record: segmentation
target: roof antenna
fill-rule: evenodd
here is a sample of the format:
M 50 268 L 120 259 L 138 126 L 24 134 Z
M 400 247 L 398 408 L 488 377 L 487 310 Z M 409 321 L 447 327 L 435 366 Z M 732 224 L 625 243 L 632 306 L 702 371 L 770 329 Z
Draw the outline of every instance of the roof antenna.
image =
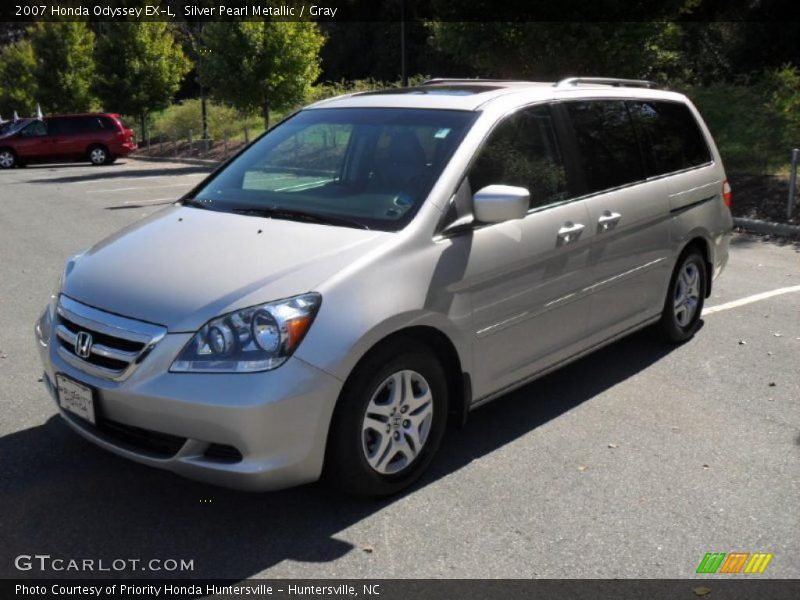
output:
M 40 107 L 39 103 L 37 103 L 37 105 L 36 118 L 39 120 L 43 120 L 43 114 Z

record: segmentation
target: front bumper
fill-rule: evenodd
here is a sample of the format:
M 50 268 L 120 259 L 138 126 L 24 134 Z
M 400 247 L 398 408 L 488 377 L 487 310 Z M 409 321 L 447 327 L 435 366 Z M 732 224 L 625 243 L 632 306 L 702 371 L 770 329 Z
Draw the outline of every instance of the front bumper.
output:
M 59 408 L 66 422 L 86 439 L 118 455 L 194 479 L 222 486 L 251 491 L 275 490 L 317 480 L 321 474 L 329 425 L 342 382 L 334 377 L 297 358 L 291 358 L 279 368 L 269 372 L 246 374 L 195 374 L 169 373 L 169 366 L 193 334 L 167 334 L 126 380 L 118 382 L 90 375 L 65 362 L 56 349 L 58 343 L 51 332 L 47 341 L 40 340 L 39 348 L 45 371 L 44 382 L 56 404 L 55 375 L 60 373 L 93 388 L 98 427 Z M 230 446 L 238 452 L 221 458 L 209 449 Z M 141 443 L 149 436 L 160 444 Z M 120 437 L 121 430 L 137 434 Z M 37 337 L 41 338 L 41 329 L 37 324 Z

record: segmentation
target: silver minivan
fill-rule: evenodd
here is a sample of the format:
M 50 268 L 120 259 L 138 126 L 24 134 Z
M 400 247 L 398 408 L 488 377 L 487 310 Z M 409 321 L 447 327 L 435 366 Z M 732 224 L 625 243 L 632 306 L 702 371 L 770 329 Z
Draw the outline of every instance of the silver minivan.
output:
M 697 331 L 704 300 L 727 260 L 731 228 L 730 192 L 718 151 L 699 114 L 685 96 L 639 81 L 574 77 L 555 84 L 482 80 L 433 80 L 416 87 L 337 97 L 306 107 L 260 137 L 175 204 L 132 225 L 71 258 L 36 329 L 48 389 L 66 422 L 85 438 L 124 457 L 196 479 L 247 490 L 272 490 L 325 478 L 352 493 L 379 495 L 399 491 L 416 479 L 432 461 L 448 424 L 462 424 L 472 409 L 640 328 L 652 325 L 670 343 L 684 342 Z

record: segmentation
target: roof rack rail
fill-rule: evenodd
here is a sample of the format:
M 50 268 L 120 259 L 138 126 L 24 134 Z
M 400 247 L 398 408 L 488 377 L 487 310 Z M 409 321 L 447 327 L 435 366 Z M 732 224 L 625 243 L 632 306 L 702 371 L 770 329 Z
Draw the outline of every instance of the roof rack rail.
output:
M 522 80 L 495 79 L 473 78 L 431 78 L 416 85 L 421 86 L 443 83 L 503 83 L 518 82 Z
M 554 84 L 554 87 L 559 87 L 576 86 L 579 84 L 600 84 L 621 87 L 635 87 L 654 88 L 658 87 L 655 82 L 647 80 L 642 80 L 615 78 L 589 77 L 571 77 L 562 79 Z

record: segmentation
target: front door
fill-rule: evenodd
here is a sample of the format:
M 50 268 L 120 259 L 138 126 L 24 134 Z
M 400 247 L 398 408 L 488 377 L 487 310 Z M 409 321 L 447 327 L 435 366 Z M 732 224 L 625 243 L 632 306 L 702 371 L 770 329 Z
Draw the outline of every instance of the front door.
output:
M 21 160 L 44 160 L 52 155 L 52 146 L 46 123 L 37 119 L 25 127 L 17 134 L 14 145 L 15 152 Z
M 452 241 L 469 256 L 460 288 L 471 297 L 473 316 L 473 394 L 478 399 L 500 391 L 571 354 L 582 341 L 588 324 L 589 300 L 586 292 L 588 253 L 594 232 L 590 226 L 587 205 L 582 201 L 572 201 L 551 108 L 545 104 L 521 109 L 501 122 L 485 142 L 467 176 L 467 183 L 473 192 L 493 183 L 526 187 L 531 194 L 530 209 L 525 218 L 492 225 L 476 223 L 472 231 Z

